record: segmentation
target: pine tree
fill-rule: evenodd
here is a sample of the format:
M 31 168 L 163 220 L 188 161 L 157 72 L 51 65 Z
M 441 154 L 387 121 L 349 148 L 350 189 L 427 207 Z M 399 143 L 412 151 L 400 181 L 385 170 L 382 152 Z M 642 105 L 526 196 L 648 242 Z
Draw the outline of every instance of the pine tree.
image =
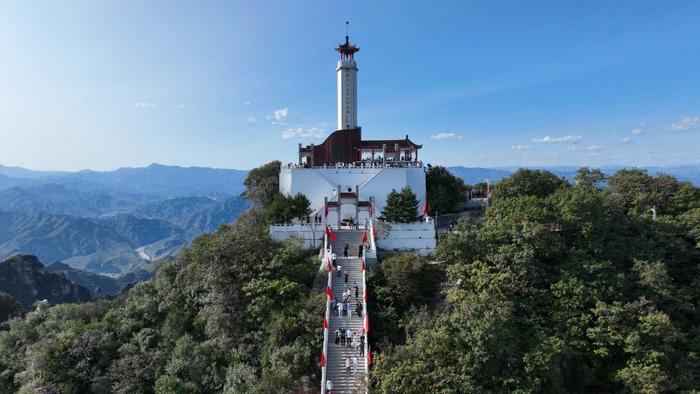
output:
M 387 197 L 387 205 L 382 211 L 382 217 L 389 222 L 409 223 L 418 220 L 418 207 L 419 203 L 415 193 L 412 192 L 411 187 L 405 187 L 399 192 L 392 190 Z

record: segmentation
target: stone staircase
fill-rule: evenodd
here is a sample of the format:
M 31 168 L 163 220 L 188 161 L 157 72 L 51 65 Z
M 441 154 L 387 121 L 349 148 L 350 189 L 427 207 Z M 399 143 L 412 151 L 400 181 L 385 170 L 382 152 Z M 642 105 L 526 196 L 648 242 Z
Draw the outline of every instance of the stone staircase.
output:
M 339 319 L 338 312 L 332 313 L 329 322 L 329 338 L 327 356 L 327 379 L 333 382 L 333 389 L 335 393 L 366 393 L 366 383 L 365 356 L 360 357 L 360 350 L 347 346 L 335 345 L 335 330 L 350 328 L 357 336 L 364 325 L 364 317 L 358 317 L 353 306 L 352 316 L 348 319 L 346 310 L 343 311 L 343 317 Z M 354 291 L 349 299 L 354 306 L 358 300 L 364 303 L 363 296 L 363 285 L 361 267 L 361 261 L 358 255 L 358 246 L 361 242 L 362 230 L 335 230 L 336 241 L 332 241 L 333 250 L 337 255 L 337 263 L 342 266 L 341 277 L 337 276 L 337 271 L 333 271 L 332 285 L 333 293 L 336 298 L 342 301 L 342 292 L 347 288 L 352 289 L 353 281 L 357 282 L 359 289 L 358 293 L 359 297 L 355 298 Z M 345 359 L 357 355 L 358 361 L 356 374 L 352 375 L 352 365 L 350 374 L 345 369 Z M 343 258 L 343 248 L 349 243 L 349 258 Z M 346 272 L 349 280 L 345 282 Z

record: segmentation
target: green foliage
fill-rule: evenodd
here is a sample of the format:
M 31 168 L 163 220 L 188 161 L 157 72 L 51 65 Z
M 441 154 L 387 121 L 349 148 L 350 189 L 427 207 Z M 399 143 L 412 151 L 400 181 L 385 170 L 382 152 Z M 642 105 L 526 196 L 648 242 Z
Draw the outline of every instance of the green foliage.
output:
M 399 191 L 393 190 L 387 195 L 387 204 L 381 213 L 384 220 L 391 222 L 409 223 L 414 222 L 419 219 L 418 210 L 419 203 L 415 194 L 410 187 L 406 186 Z
M 294 196 L 286 196 L 278 192 L 277 194 L 270 204 L 266 206 L 264 210 L 267 222 L 271 224 L 280 223 L 288 223 L 293 219 L 306 220 L 311 211 L 310 206 L 310 202 L 306 196 L 301 193 L 298 193 Z
M 429 167 L 426 176 L 427 199 L 430 204 L 431 211 L 436 211 L 442 213 L 455 212 L 459 204 L 465 200 L 467 187 L 461 178 L 455 176 L 448 171 L 445 167 L 439 166 Z
M 433 305 L 426 318 L 422 312 L 400 304 L 397 296 L 405 291 L 396 282 L 420 289 L 405 275 L 399 275 L 390 287 L 381 264 L 382 275 L 372 274 L 377 300 L 375 322 L 392 335 L 379 332 L 378 354 L 371 375 L 371 387 L 379 392 L 523 392 L 691 392 L 700 386 L 700 310 L 700 244 L 700 212 L 696 188 L 663 175 L 654 177 L 637 170 L 619 172 L 610 178 L 610 187 L 601 186 L 602 174 L 583 168 L 572 187 L 552 175 L 541 171 L 521 171 L 496 185 L 494 200 L 482 221 L 463 219 L 439 242 L 438 259 L 445 267 L 446 278 L 440 285 L 444 299 L 440 305 Z M 649 203 L 656 204 L 660 215 L 656 222 L 647 214 Z M 401 318 L 406 313 L 415 314 L 416 320 Z M 414 293 L 413 298 L 426 301 Z
M 94 392 L 139 393 L 264 393 L 272 390 L 286 392 L 298 390 L 318 381 L 318 352 L 323 337 L 319 319 L 323 312 L 323 294 L 311 288 L 316 270 L 314 259 L 295 244 L 281 244 L 268 240 L 260 211 L 253 210 L 243 214 L 235 225 L 222 227 L 215 233 L 201 236 L 174 261 L 162 264 L 153 280 L 135 285 L 126 293 L 113 300 L 82 304 L 65 304 L 28 313 L 24 318 L 10 320 L 8 329 L 0 332 L 0 393 L 23 392 L 49 392 L 72 393 Z
M 279 187 L 279 178 L 281 162 L 276 160 L 251 170 L 248 174 L 244 182 L 246 189 L 242 195 L 257 207 L 265 207 L 270 204 L 274 200 L 278 193 Z
M 545 197 L 553 193 L 567 184 L 566 181 L 547 171 L 543 170 L 520 169 L 509 177 L 502 180 L 495 185 L 492 196 L 496 199 L 502 199 L 523 196 Z
M 600 186 L 602 182 L 604 182 L 606 178 L 600 169 L 591 169 L 587 167 L 581 167 L 578 171 L 575 177 L 575 184 L 585 186 L 592 187 L 596 187 Z

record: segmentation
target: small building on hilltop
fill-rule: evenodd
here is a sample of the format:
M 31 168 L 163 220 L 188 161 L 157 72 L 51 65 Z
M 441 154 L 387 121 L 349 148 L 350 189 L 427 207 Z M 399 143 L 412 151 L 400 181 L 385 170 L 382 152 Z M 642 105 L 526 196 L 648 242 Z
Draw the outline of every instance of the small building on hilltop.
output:
M 338 109 L 337 130 L 329 135 L 322 144 L 298 145 L 298 163 L 283 164 L 279 176 L 279 189 L 282 194 L 289 195 L 303 194 L 309 199 L 312 212 L 308 223 L 295 223 L 291 225 L 272 225 L 270 233 L 274 239 L 284 239 L 293 234 L 301 235 L 308 247 L 318 247 L 317 241 L 323 238 L 324 231 L 318 231 L 316 227 L 340 229 L 344 227 L 361 227 L 371 220 L 376 222 L 387 203 L 387 197 L 391 191 L 409 187 L 420 202 L 417 215 L 423 214 L 422 208 L 426 202 L 426 176 L 423 164 L 419 158 L 419 151 L 423 146 L 412 141 L 408 135 L 398 139 L 379 140 L 363 139 L 362 129 L 357 125 L 357 63 L 354 58 L 359 49 L 346 37 L 345 42 L 337 47 L 340 58 L 337 63 Z M 434 227 L 430 219 L 413 223 L 392 224 L 386 223 L 378 226 L 384 235 L 378 237 L 378 247 L 386 246 L 388 250 L 418 251 L 425 254 L 435 249 Z

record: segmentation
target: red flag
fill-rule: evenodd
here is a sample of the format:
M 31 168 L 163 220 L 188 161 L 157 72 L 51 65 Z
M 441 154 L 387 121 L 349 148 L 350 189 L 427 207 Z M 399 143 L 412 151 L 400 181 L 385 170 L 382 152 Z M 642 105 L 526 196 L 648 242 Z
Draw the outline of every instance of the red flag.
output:
M 372 355 L 371 348 L 372 347 L 368 346 L 367 358 L 367 362 L 368 366 L 371 366 L 372 364 Z
M 325 292 L 329 299 L 332 299 L 333 297 L 333 293 L 330 287 L 327 286 Z
M 365 332 L 368 333 L 370 332 L 370 324 L 369 319 L 367 314 L 365 314 L 364 324 Z
M 364 289 L 364 300 L 366 304 L 367 300 L 368 296 L 367 297 L 368 291 L 366 287 Z
M 362 258 L 361 263 L 361 272 L 364 272 L 365 270 L 365 260 L 366 259 Z
M 324 330 L 325 329 L 329 329 L 329 323 L 327 318 L 324 314 L 323 323 Z
M 322 350 L 321 354 L 321 358 L 320 365 L 321 368 L 326 367 L 326 358 L 324 353 Z
M 330 234 L 329 235 L 330 240 L 332 241 L 336 241 L 336 237 L 335 233 L 331 230 L 329 229 Z
M 325 232 L 326 236 L 330 237 L 331 232 L 329 227 L 327 224 L 325 227 Z
M 423 213 L 427 215 L 428 215 L 430 211 L 430 207 L 428 201 L 426 200 L 423 207 Z
M 367 241 L 367 233 L 365 230 L 362 235 L 362 242 L 363 244 L 367 243 L 368 239 Z

